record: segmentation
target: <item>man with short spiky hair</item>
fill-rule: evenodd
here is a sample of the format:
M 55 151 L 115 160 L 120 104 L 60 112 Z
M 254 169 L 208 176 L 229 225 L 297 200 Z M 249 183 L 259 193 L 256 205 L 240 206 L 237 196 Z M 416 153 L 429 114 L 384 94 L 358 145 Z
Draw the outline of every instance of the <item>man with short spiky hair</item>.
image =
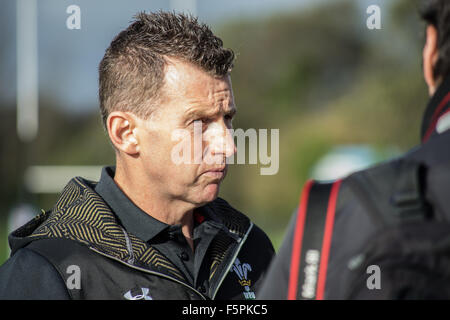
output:
M 76 177 L 69 182 L 53 209 L 40 215 L 9 236 L 13 256 L 0 268 L 0 298 L 7 299 L 203 299 L 253 299 L 257 297 L 261 279 L 274 253 L 272 245 L 266 234 L 241 213 L 218 197 L 219 187 L 227 172 L 226 158 L 237 152 L 230 130 L 236 110 L 230 78 L 234 55 L 208 27 L 191 16 L 165 12 L 139 14 L 128 28 L 118 34 L 106 51 L 99 68 L 99 96 L 102 119 L 116 154 L 116 166 L 104 167 L 99 183 Z M 244 273 L 232 272 L 243 268 Z M 183 154 L 181 163 L 178 154 Z

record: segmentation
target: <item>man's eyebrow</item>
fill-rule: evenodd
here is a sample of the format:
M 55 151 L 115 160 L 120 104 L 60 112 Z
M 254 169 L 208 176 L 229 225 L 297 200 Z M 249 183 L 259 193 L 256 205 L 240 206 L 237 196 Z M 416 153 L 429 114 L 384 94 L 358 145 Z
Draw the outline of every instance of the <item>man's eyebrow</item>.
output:
M 187 119 L 191 119 L 197 117 L 201 117 L 199 118 L 213 116 L 217 113 L 215 110 L 209 110 L 206 108 L 193 108 L 186 113 L 186 117 Z
M 216 115 L 220 114 L 220 111 L 212 110 L 208 108 L 194 108 L 186 112 L 186 119 L 201 118 L 205 118 L 212 117 Z M 236 114 L 237 110 L 235 106 L 234 105 L 230 107 L 229 107 L 224 110 L 224 114 L 233 116 Z

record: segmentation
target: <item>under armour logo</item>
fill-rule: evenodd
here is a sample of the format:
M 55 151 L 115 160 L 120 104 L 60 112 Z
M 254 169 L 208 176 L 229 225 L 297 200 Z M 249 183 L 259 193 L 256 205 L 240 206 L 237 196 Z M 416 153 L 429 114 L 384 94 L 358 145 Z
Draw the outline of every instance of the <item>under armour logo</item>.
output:
M 128 300 L 153 300 L 151 296 L 149 294 L 148 296 L 149 290 L 148 288 L 141 288 L 141 294 L 138 294 L 134 296 L 132 294 L 132 290 L 130 290 L 124 294 L 124 297 Z

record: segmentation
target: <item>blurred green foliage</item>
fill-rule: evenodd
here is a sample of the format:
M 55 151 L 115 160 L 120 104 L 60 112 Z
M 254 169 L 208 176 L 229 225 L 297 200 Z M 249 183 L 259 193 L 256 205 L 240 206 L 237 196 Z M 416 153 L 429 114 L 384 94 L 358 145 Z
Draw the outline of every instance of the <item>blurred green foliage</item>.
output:
M 418 17 L 414 1 L 406 0 L 393 1 L 383 10 L 389 10 L 389 14 L 383 15 L 382 30 L 370 30 L 366 28 L 366 13 L 353 0 L 332 2 L 301 11 L 275 15 L 267 18 L 230 21 L 214 31 L 224 40 L 225 46 L 232 48 L 237 56 L 232 78 L 238 112 L 234 128 L 280 129 L 280 163 L 278 175 L 260 176 L 258 165 L 232 165 L 219 195 L 248 215 L 269 234 L 278 249 L 286 226 L 297 203 L 301 189 L 315 163 L 335 145 L 346 144 L 366 144 L 378 147 L 394 146 L 405 151 L 418 143 L 421 117 L 428 98 L 421 71 L 421 51 L 423 43 L 423 26 Z M 58 107 L 64 102 L 52 100 L 51 91 L 41 94 L 41 125 L 39 138 L 31 145 L 23 146 L 14 135 L 0 137 L 1 162 L 0 173 L 2 178 L 0 208 L 4 218 L 13 204 L 26 199 L 45 209 L 52 207 L 57 195 L 35 195 L 27 199 L 21 187 L 24 169 L 28 164 L 106 165 L 114 163 L 114 155 L 97 113 L 79 115 L 63 114 Z M 0 108 L 3 132 L 15 132 L 15 118 L 13 106 Z M 6 238 L 5 223 L 1 223 L 0 237 Z M 0 248 L 0 262 L 6 258 Z

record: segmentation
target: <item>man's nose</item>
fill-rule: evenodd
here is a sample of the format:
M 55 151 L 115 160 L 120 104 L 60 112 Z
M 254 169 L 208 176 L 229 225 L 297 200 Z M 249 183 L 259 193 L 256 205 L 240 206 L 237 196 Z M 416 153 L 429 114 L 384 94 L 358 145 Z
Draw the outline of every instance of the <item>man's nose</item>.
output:
M 236 145 L 235 145 L 233 136 L 232 131 L 232 129 L 226 128 L 225 129 L 225 157 L 229 157 L 235 154 L 237 151 Z
M 226 157 L 229 157 L 236 153 L 237 151 L 232 133 L 232 129 L 230 129 L 224 124 L 214 124 L 211 131 L 209 132 L 208 137 L 209 148 L 212 155 L 222 155 Z

